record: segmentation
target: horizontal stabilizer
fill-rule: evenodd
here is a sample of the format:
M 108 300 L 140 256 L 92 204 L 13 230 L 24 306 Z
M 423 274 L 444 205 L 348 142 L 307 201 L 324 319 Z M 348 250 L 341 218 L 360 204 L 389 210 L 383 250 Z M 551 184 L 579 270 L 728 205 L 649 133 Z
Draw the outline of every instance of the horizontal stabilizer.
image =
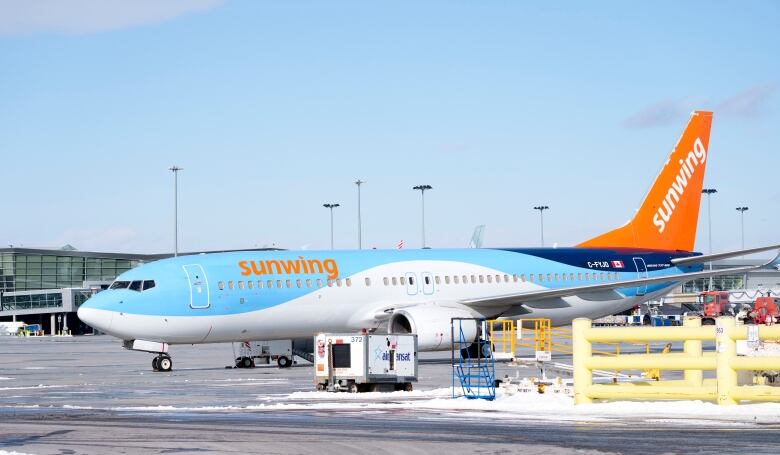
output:
M 771 246 L 754 248 L 729 252 L 694 256 L 671 259 L 671 263 L 675 265 L 681 265 L 698 264 L 718 260 L 748 255 L 773 250 L 780 249 L 780 245 L 775 245 Z

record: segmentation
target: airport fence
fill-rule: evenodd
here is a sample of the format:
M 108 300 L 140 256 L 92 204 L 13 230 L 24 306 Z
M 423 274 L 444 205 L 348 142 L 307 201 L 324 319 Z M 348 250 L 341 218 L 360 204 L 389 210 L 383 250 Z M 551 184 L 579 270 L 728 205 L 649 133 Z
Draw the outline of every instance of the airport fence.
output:
M 764 356 L 758 357 L 738 356 L 736 347 L 738 339 L 759 342 L 780 339 L 780 326 L 737 326 L 734 317 L 718 317 L 716 326 L 701 326 L 701 319 L 697 317 L 686 317 L 680 327 L 641 327 L 593 328 L 591 319 L 577 318 L 573 324 L 573 341 L 574 395 L 576 404 L 590 403 L 595 399 L 699 400 L 714 401 L 721 405 L 733 405 L 743 401 L 780 401 L 780 387 L 752 384 L 738 385 L 738 371 L 757 371 L 780 370 L 780 356 Z M 592 348 L 594 343 L 615 342 L 630 340 L 642 342 L 664 341 L 668 342 L 683 341 L 683 352 L 663 354 L 633 354 L 614 356 L 599 355 Z M 654 369 L 663 370 L 683 370 L 683 380 L 646 381 L 605 384 L 593 384 L 593 370 L 618 370 Z M 702 347 L 704 341 L 715 341 L 715 350 L 705 352 Z M 704 378 L 704 371 L 715 371 L 715 378 Z

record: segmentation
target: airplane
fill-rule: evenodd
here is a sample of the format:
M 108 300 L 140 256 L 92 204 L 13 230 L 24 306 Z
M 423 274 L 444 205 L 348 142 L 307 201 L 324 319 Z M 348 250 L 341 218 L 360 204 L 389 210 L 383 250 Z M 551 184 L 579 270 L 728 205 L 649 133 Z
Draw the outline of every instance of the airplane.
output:
M 706 255 L 693 251 L 704 175 L 707 161 L 712 112 L 695 111 L 634 217 L 622 226 L 568 248 L 486 248 L 329 251 L 246 251 L 177 256 L 142 265 L 119 275 L 108 289 L 95 295 L 79 307 L 78 317 L 94 328 L 123 340 L 125 348 L 156 354 L 151 365 L 155 371 L 169 371 L 172 367 L 169 345 L 292 339 L 297 349 L 312 353 L 313 335 L 322 332 L 386 331 L 390 333 L 416 333 L 420 351 L 451 350 L 451 318 L 550 318 L 554 325 L 564 325 L 579 317 L 596 318 L 621 312 L 641 303 L 661 297 L 686 281 L 710 276 L 741 273 L 771 264 L 775 259 L 759 266 L 704 271 L 704 262 L 779 249 L 780 245 Z M 477 321 L 463 328 L 468 339 L 479 340 Z

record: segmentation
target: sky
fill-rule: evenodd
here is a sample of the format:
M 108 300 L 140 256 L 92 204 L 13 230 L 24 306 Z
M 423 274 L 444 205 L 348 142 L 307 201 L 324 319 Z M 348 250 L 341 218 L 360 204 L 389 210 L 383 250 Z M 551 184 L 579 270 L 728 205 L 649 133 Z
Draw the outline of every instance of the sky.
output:
M 357 178 L 367 182 L 361 186 L 363 248 L 393 248 L 402 239 L 407 249 L 421 247 L 421 197 L 412 187 L 426 183 L 434 188 L 425 193 L 426 243 L 433 248 L 466 247 L 475 226 L 485 223 L 484 247 L 539 246 L 539 204 L 547 205 L 543 227 L 546 245 L 571 246 L 630 220 L 695 108 L 714 111 L 705 186 L 719 190 L 712 198 L 712 250 L 740 249 L 741 235 L 738 206 L 749 206 L 744 216 L 745 247 L 780 243 L 780 191 L 776 176 L 780 167 L 780 4 L 776 2 L 620 2 L 412 1 L 26 0 L 0 0 L 0 182 L 4 195 L 0 223 L 0 246 L 57 247 L 68 244 L 85 251 L 163 253 L 173 249 L 173 174 L 167 169 L 178 164 L 179 251 L 195 251 L 273 246 L 295 249 L 330 248 L 330 217 L 323 203 L 340 203 L 334 214 L 335 247 L 357 248 Z M 707 253 L 707 204 L 703 198 L 696 245 Z

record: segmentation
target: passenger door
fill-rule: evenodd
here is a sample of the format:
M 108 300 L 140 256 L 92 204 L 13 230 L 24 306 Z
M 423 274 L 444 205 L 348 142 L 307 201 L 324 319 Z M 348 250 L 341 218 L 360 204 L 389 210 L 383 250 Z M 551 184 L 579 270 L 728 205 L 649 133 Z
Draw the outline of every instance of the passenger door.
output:
M 184 265 L 183 267 L 188 279 L 190 291 L 190 307 L 194 309 L 202 309 L 209 308 L 210 304 L 210 299 L 208 283 L 202 266 L 198 264 L 192 264 L 188 265 Z
M 634 257 L 633 260 L 637 270 L 637 279 L 647 278 L 648 274 L 646 264 L 643 258 L 639 257 Z M 637 287 L 636 292 L 638 296 L 646 294 L 647 290 L 647 285 Z

